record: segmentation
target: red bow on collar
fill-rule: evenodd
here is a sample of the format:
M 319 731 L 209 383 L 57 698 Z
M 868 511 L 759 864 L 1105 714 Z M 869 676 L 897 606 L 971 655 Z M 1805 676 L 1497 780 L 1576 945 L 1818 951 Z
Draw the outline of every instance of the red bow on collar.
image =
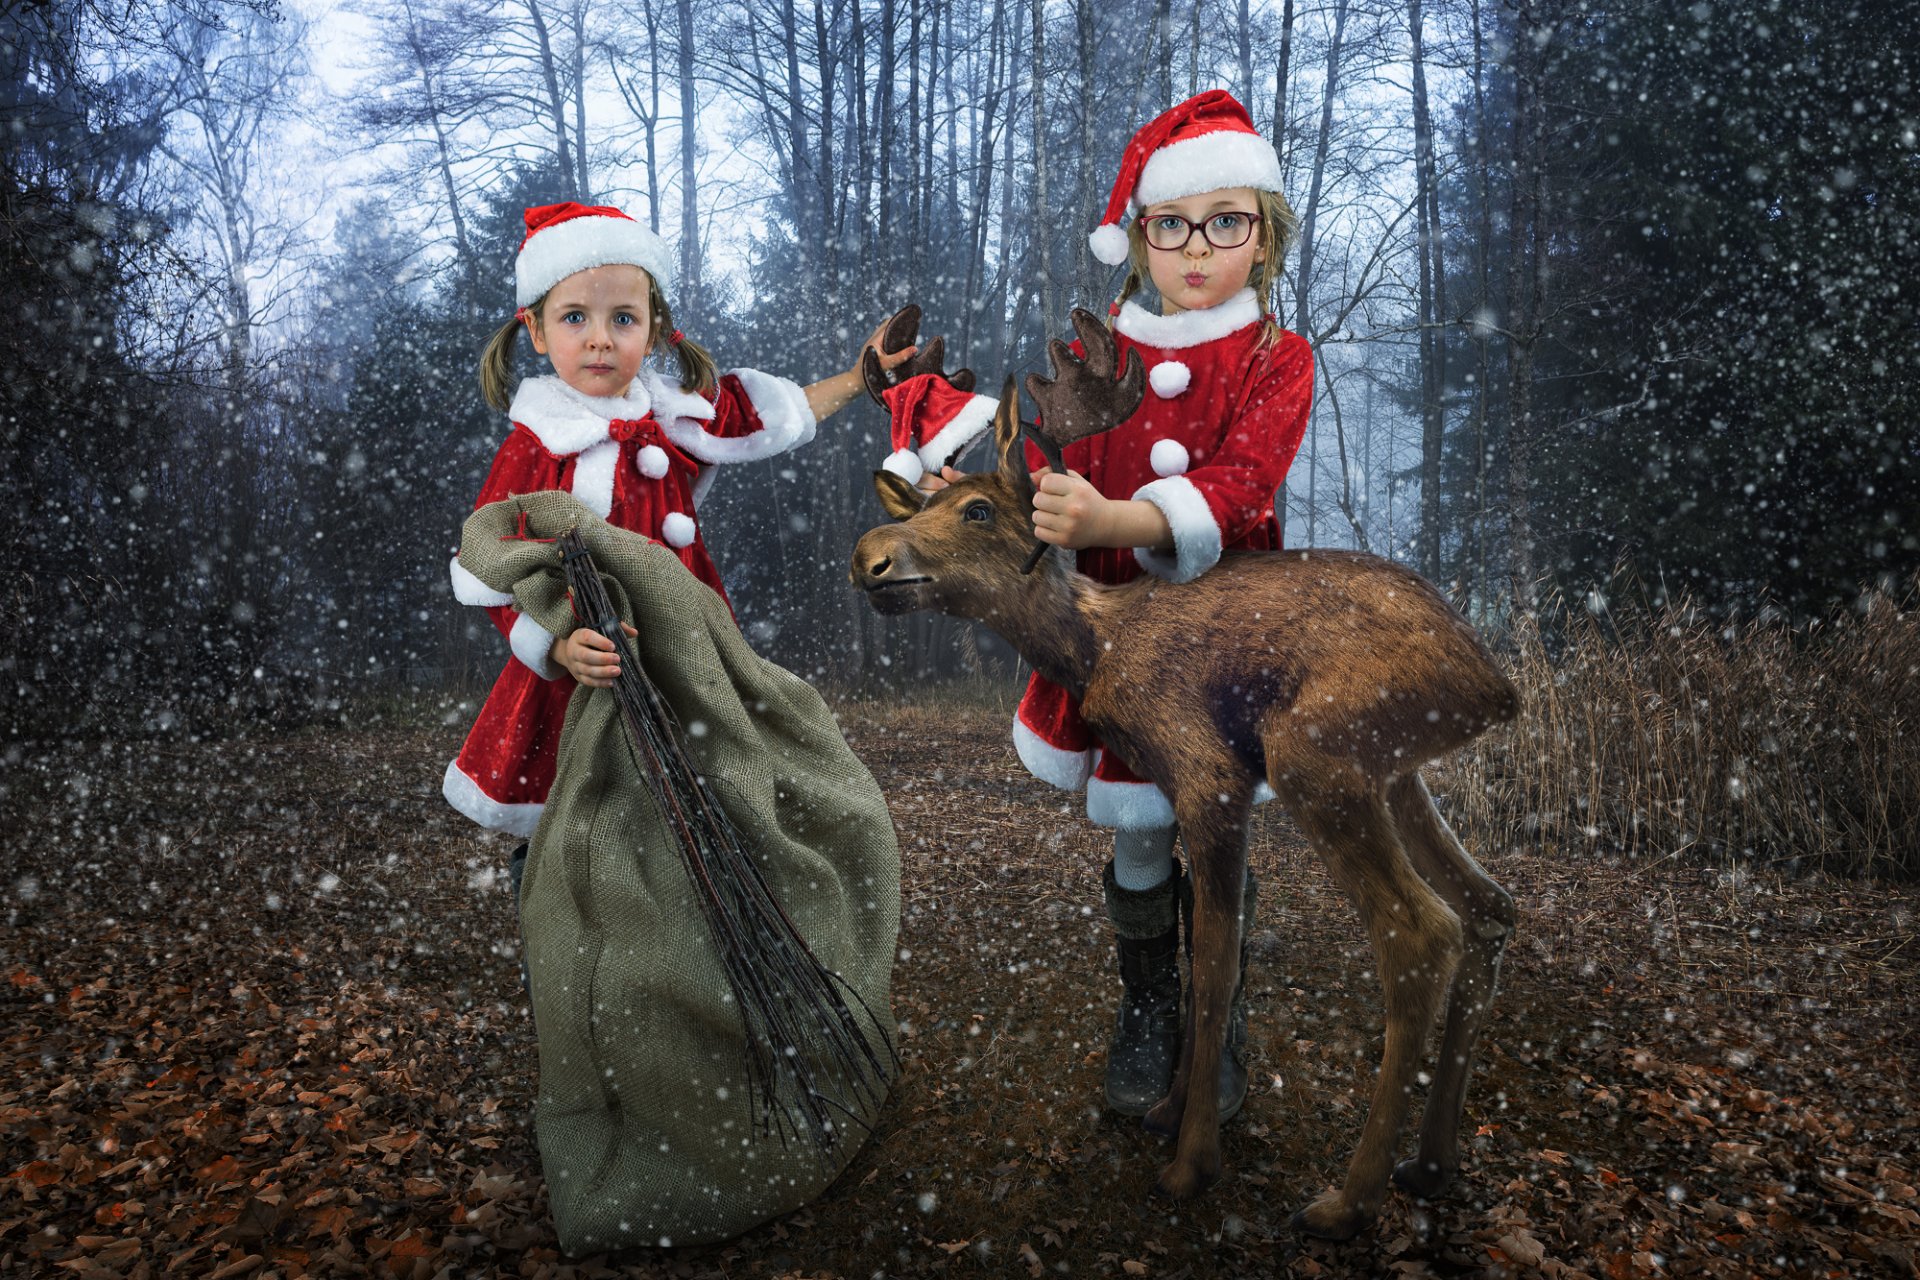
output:
M 670 440 L 664 433 L 654 416 L 650 414 L 638 419 L 614 419 L 609 421 L 608 430 L 610 439 L 623 444 L 631 442 L 640 448 L 650 444 L 659 447 L 668 457 L 670 466 L 679 465 L 690 471 L 698 471 L 699 464 Z

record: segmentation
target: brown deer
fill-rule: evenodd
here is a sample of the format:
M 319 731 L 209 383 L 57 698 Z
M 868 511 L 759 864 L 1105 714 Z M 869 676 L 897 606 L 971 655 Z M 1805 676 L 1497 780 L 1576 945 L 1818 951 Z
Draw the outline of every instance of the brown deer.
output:
M 998 470 L 970 475 L 930 497 L 885 470 L 874 475 L 881 504 L 897 523 L 868 531 L 853 551 L 851 578 L 884 615 L 926 609 L 982 621 L 1010 641 L 1034 668 L 1078 696 L 1086 724 L 1133 769 L 1168 793 L 1187 844 L 1195 888 L 1192 990 L 1180 1063 L 1169 1093 L 1144 1119 L 1148 1130 L 1178 1140 L 1156 1188 L 1177 1199 L 1195 1195 L 1221 1175 L 1216 1078 L 1237 971 L 1247 823 L 1258 783 L 1268 783 L 1360 914 L 1377 958 L 1385 1004 L 1386 1044 L 1367 1119 L 1344 1182 L 1292 1215 L 1295 1227 L 1326 1238 L 1349 1239 L 1374 1220 L 1392 1178 L 1408 1191 L 1431 1196 L 1458 1170 L 1457 1133 L 1476 1042 L 1494 997 L 1501 957 L 1515 920 L 1512 898 L 1473 861 L 1434 806 L 1417 770 L 1518 711 L 1518 695 L 1472 629 L 1427 581 L 1376 555 L 1341 551 L 1230 552 L 1196 581 L 1175 585 L 1150 576 L 1108 587 L 1074 572 L 1069 555 L 1045 554 L 1030 574 L 1032 486 L 1021 436 L 1032 436 L 1057 466 L 1059 445 L 1125 421 L 1141 397 L 1137 354 L 1116 378 L 1114 341 L 1089 313 L 1075 312 L 1086 359 L 1052 343 L 1053 378 L 1026 379 L 1044 426 L 1022 423 L 1012 378 L 1005 385 L 995 426 Z M 1443 1042 L 1414 1158 L 1391 1165 L 1426 1036 L 1445 998 Z

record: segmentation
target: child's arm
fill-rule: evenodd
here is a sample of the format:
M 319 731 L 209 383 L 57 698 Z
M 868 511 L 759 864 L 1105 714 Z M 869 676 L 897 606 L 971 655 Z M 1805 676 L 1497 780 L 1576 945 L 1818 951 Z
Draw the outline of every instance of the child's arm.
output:
M 1064 476 L 1044 468 L 1032 474 L 1035 485 L 1033 522 L 1036 536 L 1042 542 L 1074 550 L 1092 547 L 1122 548 L 1145 547 L 1164 552 L 1174 549 L 1171 527 L 1161 508 L 1145 500 L 1108 499 L 1078 473 L 1070 470 Z
M 865 388 L 860 366 L 866 347 L 878 347 L 888 322 L 882 321 L 858 352 L 850 369 L 804 387 L 803 391 L 816 421 L 821 421 L 836 413 L 861 395 Z M 918 350 L 917 345 L 910 345 L 896 352 L 877 351 L 883 370 L 891 369 L 913 356 Z

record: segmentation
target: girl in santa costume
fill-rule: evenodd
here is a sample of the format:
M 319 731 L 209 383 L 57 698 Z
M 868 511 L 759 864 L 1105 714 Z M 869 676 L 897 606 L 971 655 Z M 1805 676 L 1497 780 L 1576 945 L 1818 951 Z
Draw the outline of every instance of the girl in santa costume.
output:
M 496 332 L 483 357 L 479 380 L 490 403 L 508 412 L 512 424 L 476 501 L 476 508 L 518 493 L 562 489 L 617 526 L 673 547 L 688 570 L 725 599 L 722 582 L 701 535 L 697 511 L 719 465 L 764 459 L 810 441 L 818 422 L 847 405 L 863 388 L 857 367 L 806 387 L 750 368 L 718 374 L 709 354 L 674 328 L 670 309 L 671 259 L 663 241 L 616 208 L 569 203 L 527 209 L 526 233 L 516 259 L 517 313 Z M 457 600 L 485 608 L 513 650 L 459 753 L 444 773 L 443 794 L 456 809 L 488 828 L 528 838 L 537 824 L 554 774 L 559 737 L 574 685 L 609 688 L 620 671 L 613 643 L 588 627 L 556 636 L 514 609 L 512 596 L 489 589 L 454 559 L 450 568 Z M 511 386 L 513 350 L 522 329 L 555 371 Z M 642 366 L 647 354 L 663 347 L 675 357 L 677 382 Z M 880 357 L 889 368 L 914 353 L 909 347 Z M 511 863 L 516 889 L 526 848 L 523 843 Z
M 1225 550 L 1281 548 L 1283 527 L 1274 503 L 1304 433 L 1312 398 L 1313 358 L 1308 342 L 1277 325 L 1268 309 L 1297 220 L 1282 194 L 1279 158 L 1231 94 L 1212 90 L 1178 105 L 1139 130 L 1126 148 L 1102 225 L 1089 238 L 1099 260 L 1131 268 L 1111 313 L 1121 362 L 1136 351 L 1146 365 L 1150 389 L 1133 417 L 1114 429 L 1065 448 L 1066 475 L 1053 474 L 1030 444 L 1029 463 L 1037 469 L 1033 520 L 1040 540 L 1076 551 L 1078 570 L 1104 583 L 1122 583 L 1145 571 L 1175 583 L 1189 581 L 1209 569 Z M 1065 789 L 1086 789 L 1089 818 L 1115 830 L 1114 857 L 1103 877 L 1124 993 L 1105 1074 L 1107 1104 L 1123 1114 L 1142 1115 L 1168 1091 L 1180 1048 L 1179 922 L 1191 918 L 1191 893 L 1172 856 L 1177 833 L 1169 799 L 1091 737 L 1066 691 L 1035 673 L 1018 710 L 1013 736 L 1021 759 L 1035 776 Z M 1246 1093 L 1244 1005 L 1236 990 L 1218 1085 L 1222 1120 L 1236 1114 Z M 1242 978 L 1255 891 L 1250 875 L 1243 896 Z M 1148 281 L 1158 293 L 1158 314 L 1130 299 Z

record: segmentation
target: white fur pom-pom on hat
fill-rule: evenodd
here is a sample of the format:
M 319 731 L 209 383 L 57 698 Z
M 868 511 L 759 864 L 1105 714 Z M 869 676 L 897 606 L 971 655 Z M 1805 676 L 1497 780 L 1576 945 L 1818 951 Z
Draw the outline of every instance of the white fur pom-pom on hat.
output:
M 1181 475 L 1187 471 L 1190 461 L 1189 451 L 1181 442 L 1171 439 L 1163 439 L 1154 443 L 1150 451 L 1149 459 L 1152 469 L 1157 476 L 1164 478 Z
M 918 484 L 925 474 L 925 467 L 916 453 L 912 449 L 901 448 L 888 455 L 882 465 L 883 469 L 899 476 L 909 484 Z
M 1173 359 L 1156 364 L 1149 372 L 1149 382 L 1155 394 L 1164 399 L 1176 398 L 1187 389 L 1191 380 L 1191 369 L 1184 363 Z
M 657 445 L 649 444 L 644 446 L 636 453 L 636 464 L 639 471 L 645 476 L 651 479 L 659 479 L 665 476 L 669 468 L 669 461 L 664 450 Z
M 693 542 L 696 535 L 696 526 L 694 520 L 684 513 L 675 512 L 667 515 L 662 522 L 662 540 L 668 545 L 677 549 L 686 547 Z
M 1096 259 L 1109 266 L 1116 266 L 1127 261 L 1129 254 L 1129 246 L 1127 234 L 1122 227 L 1115 223 L 1107 223 L 1096 228 L 1089 236 L 1090 248 Z

